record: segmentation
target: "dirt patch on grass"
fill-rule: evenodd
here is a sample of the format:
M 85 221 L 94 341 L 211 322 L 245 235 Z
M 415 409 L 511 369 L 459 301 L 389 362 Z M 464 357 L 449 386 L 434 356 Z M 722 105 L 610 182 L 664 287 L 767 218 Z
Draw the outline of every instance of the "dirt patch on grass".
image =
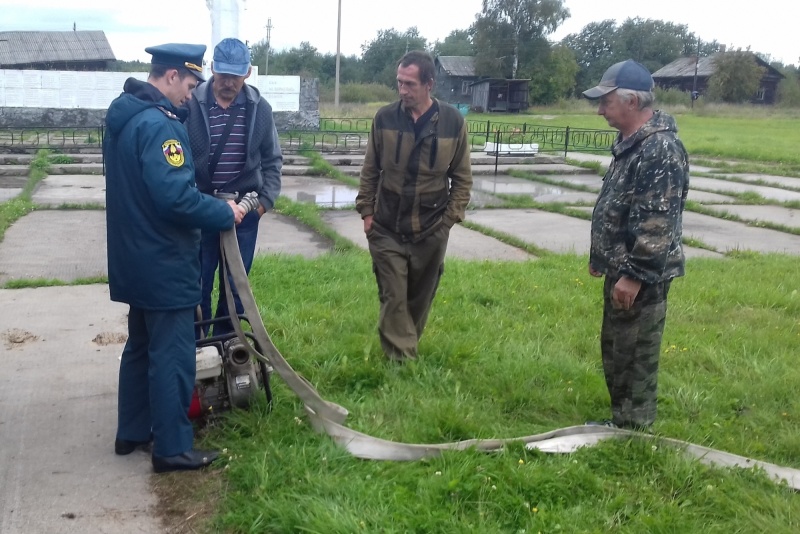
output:
M 220 469 L 211 469 L 163 474 L 151 476 L 151 489 L 158 499 L 155 514 L 168 534 L 197 534 L 214 532 L 211 522 L 217 511 L 225 485 L 225 478 Z

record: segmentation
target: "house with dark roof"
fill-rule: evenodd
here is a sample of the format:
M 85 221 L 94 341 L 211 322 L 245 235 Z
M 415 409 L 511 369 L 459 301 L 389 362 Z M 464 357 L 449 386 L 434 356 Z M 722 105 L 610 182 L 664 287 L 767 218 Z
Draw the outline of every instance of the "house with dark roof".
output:
M 472 104 L 472 83 L 480 79 L 475 73 L 473 57 L 467 56 L 437 56 L 434 61 L 435 69 L 435 86 L 434 95 L 443 101 L 453 104 Z
M 652 74 L 656 86 L 666 89 L 673 88 L 688 92 L 695 90 L 702 94 L 706 92 L 710 77 L 716 72 L 715 61 L 725 51 L 705 57 L 686 57 L 680 58 L 668 64 Z M 765 72 L 760 82 L 758 92 L 751 98 L 751 103 L 762 104 L 774 104 L 776 99 L 778 84 L 785 76 L 756 55 L 752 54 L 758 65 L 764 68 Z
M 103 31 L 0 31 L 0 69 L 41 70 L 103 71 L 108 69 L 109 63 L 116 60 L 109 43 Z
M 474 58 L 469 56 L 437 56 L 434 61 L 435 69 L 435 85 L 434 96 L 453 105 L 465 105 L 477 110 L 489 112 L 514 112 L 528 109 L 528 79 L 509 79 L 481 77 L 476 75 L 474 64 Z

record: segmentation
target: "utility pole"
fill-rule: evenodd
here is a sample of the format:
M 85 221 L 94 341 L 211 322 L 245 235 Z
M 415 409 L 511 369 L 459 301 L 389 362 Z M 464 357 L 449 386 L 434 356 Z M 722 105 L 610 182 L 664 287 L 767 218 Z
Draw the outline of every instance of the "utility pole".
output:
M 341 22 L 341 0 L 338 0 L 338 12 L 337 35 L 336 61 L 335 66 L 335 108 L 338 112 L 340 99 L 340 59 L 341 55 L 340 50 Z
M 264 76 L 268 75 L 268 69 L 269 59 L 271 44 L 271 28 L 272 30 L 271 18 L 268 18 L 268 23 L 266 27 L 267 32 L 266 35 L 266 54 L 265 69 Z
M 691 96 L 691 107 L 693 110 L 694 102 L 697 97 L 697 83 L 698 69 L 700 53 L 700 46 L 701 42 L 698 36 L 697 51 L 696 56 L 694 76 L 693 81 L 693 86 Z

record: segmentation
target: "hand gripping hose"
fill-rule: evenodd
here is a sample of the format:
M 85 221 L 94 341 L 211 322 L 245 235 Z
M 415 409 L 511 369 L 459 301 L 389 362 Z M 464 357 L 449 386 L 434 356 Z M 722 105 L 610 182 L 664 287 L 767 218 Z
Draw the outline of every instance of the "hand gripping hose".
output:
M 343 424 L 348 414 L 345 408 L 322 398 L 312 384 L 293 370 L 272 342 L 265 328 L 253 296 L 240 254 L 235 230 L 221 232 L 221 251 L 223 267 L 232 277 L 257 342 L 265 354 L 260 353 L 248 343 L 244 343 L 254 357 L 272 367 L 303 402 L 313 428 L 318 432 L 326 434 L 355 457 L 374 460 L 415 460 L 437 456 L 443 451 L 473 448 L 484 451 L 496 451 L 513 442 L 523 442 L 527 448 L 552 453 L 570 453 L 581 447 L 593 445 L 603 440 L 613 438 L 624 439 L 634 437 L 651 440 L 655 443 L 673 446 L 707 464 L 724 467 L 761 468 L 776 482 L 785 481 L 789 487 L 800 491 L 800 470 L 776 465 L 674 439 L 653 436 L 648 434 L 610 427 L 580 425 L 562 428 L 539 434 L 514 438 L 492 439 L 475 439 L 439 444 L 411 444 L 380 439 L 351 429 Z M 235 331 L 242 340 L 246 338 L 237 315 L 231 317 Z M 230 284 L 225 284 L 226 295 L 230 310 L 235 309 Z

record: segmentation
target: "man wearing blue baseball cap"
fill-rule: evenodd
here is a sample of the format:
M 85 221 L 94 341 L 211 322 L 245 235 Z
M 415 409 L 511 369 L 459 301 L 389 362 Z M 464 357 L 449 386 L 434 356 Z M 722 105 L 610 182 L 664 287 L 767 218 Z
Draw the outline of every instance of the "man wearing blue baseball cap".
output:
M 146 48 L 153 58 L 147 83 L 130 77 L 124 84 L 123 93 L 113 101 L 107 112 L 103 149 L 106 166 L 106 199 L 108 274 L 111 300 L 129 304 L 128 337 L 120 362 L 118 401 L 118 424 L 114 452 L 124 456 L 152 442 L 152 466 L 157 473 L 206 467 L 217 457 L 217 452 L 193 450 L 193 430 L 188 413 L 195 380 L 196 357 L 194 328 L 195 310 L 200 301 L 199 230 L 221 231 L 241 221 L 244 211 L 232 201 L 227 202 L 202 194 L 195 185 L 193 160 L 183 122 L 187 112 L 181 106 L 191 98 L 191 92 L 201 80 L 204 45 L 168 44 Z
M 672 279 L 684 275 L 684 256 L 682 248 L 682 215 L 689 187 L 689 165 L 686 150 L 678 137 L 675 120 L 665 112 L 654 110 L 654 84 L 650 71 L 631 59 L 613 65 L 606 71 L 598 85 L 583 92 L 584 96 L 599 101 L 598 111 L 619 133 L 612 147 L 612 162 L 605 176 L 592 217 L 589 273 L 596 277 L 605 276 L 603 320 L 601 331 L 601 352 L 606 383 L 610 394 L 612 418 L 600 424 L 633 429 L 648 429 L 655 421 L 657 410 L 657 379 L 660 349 L 667 309 L 667 297 Z
M 213 76 L 194 90 L 194 97 L 189 103 L 190 114 L 187 124 L 195 166 L 198 187 L 203 193 L 234 196 L 249 211 L 236 230 L 238 243 L 245 269 L 249 273 L 253 261 L 261 216 L 273 207 L 281 189 L 282 155 L 270 105 L 260 94 L 257 88 L 244 82 L 252 74 L 250 52 L 246 44 L 236 38 L 225 38 L 215 46 L 211 70 Z M 204 229 L 201 242 L 202 294 L 201 310 L 204 321 L 212 318 L 211 293 L 219 270 L 220 296 L 214 318 L 224 318 L 234 313 L 243 314 L 243 306 L 232 281 L 223 279 L 220 264 L 219 231 Z M 213 323 L 213 335 L 228 335 L 233 329 L 229 320 L 221 319 Z M 223 286 L 230 283 L 237 310 L 229 310 Z

